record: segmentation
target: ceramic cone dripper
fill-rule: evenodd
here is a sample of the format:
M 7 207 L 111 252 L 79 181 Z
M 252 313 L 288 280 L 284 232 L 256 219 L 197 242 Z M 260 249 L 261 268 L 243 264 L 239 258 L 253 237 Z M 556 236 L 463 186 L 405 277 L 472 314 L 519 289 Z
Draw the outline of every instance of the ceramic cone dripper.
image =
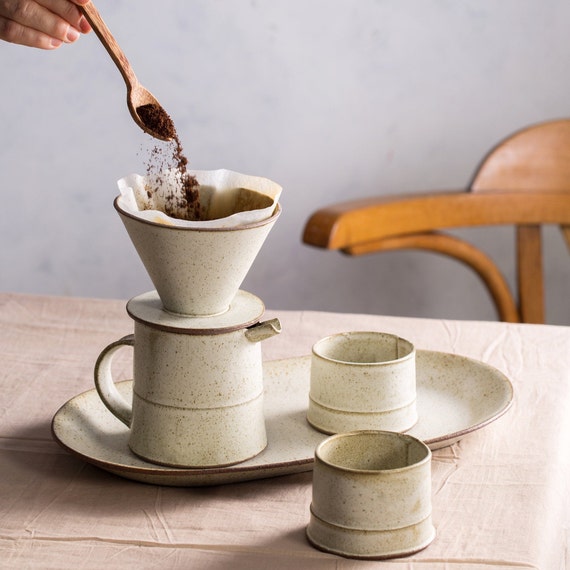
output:
M 223 219 L 201 223 L 183 224 L 171 219 L 172 223 L 155 222 L 129 209 L 123 195 L 116 198 L 114 205 L 151 279 L 166 310 L 175 313 L 194 316 L 205 316 L 219 314 L 227 311 L 281 211 L 274 192 L 275 203 L 263 219 L 251 222 L 251 212 L 243 212 L 250 218 L 242 223 L 226 224 Z M 280 187 L 266 179 L 235 174 L 242 186 L 245 182 L 249 191 L 258 192 L 258 186 L 267 187 L 268 182 L 280 191 Z M 223 172 L 226 190 L 231 187 L 231 175 L 228 179 L 228 171 L 211 171 L 214 175 Z M 209 176 L 210 172 L 201 172 L 202 180 L 198 177 L 200 183 Z M 216 190 L 214 186 L 214 196 L 207 199 L 216 203 Z M 148 214 L 147 210 L 140 214 Z M 212 185 L 209 189 L 212 195 Z

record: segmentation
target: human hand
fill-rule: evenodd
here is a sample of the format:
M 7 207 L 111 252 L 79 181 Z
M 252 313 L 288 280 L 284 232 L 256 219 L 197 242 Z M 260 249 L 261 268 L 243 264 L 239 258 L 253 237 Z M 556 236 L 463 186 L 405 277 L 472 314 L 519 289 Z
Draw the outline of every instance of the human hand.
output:
M 81 33 L 88 33 L 92 28 L 76 6 L 88 4 L 90 0 L 0 0 L 0 39 L 8 42 L 41 49 L 49 50 L 57 48 L 64 43 L 73 43 L 80 37 Z

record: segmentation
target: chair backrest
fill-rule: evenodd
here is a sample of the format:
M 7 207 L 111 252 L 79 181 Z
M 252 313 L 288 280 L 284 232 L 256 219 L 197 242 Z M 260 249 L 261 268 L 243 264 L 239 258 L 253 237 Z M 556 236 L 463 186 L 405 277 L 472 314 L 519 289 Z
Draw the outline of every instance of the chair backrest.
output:
M 540 193 L 556 191 L 568 194 L 570 201 L 570 120 L 564 119 L 537 124 L 518 131 L 494 147 L 484 159 L 476 172 L 470 185 L 470 191 L 478 193 L 503 191 L 514 192 L 531 192 Z M 517 224 L 517 277 L 519 296 L 519 309 L 522 321 L 540 323 L 545 321 L 544 298 L 544 282 L 542 264 L 542 242 L 540 224 Z M 570 249 L 570 226 L 560 225 L 567 244 Z
M 517 191 L 555 191 L 570 192 L 570 119 L 564 119 L 537 124 L 518 131 L 501 142 L 490 151 L 479 166 L 469 186 L 472 192 Z
M 541 235 L 541 224 L 559 224 L 570 249 L 570 119 L 542 123 L 518 131 L 495 146 L 482 161 L 466 190 L 395 196 L 383 196 L 331 205 L 314 212 L 306 223 L 303 240 L 306 244 L 328 249 L 336 249 L 352 256 L 395 249 L 416 248 L 434 251 L 450 256 L 470 266 L 481 278 L 487 287 L 502 321 L 544 323 L 544 295 Z M 501 272 L 492 260 L 473 245 L 440 231 L 447 228 L 486 226 L 512 223 L 517 230 L 517 271 L 518 305 Z

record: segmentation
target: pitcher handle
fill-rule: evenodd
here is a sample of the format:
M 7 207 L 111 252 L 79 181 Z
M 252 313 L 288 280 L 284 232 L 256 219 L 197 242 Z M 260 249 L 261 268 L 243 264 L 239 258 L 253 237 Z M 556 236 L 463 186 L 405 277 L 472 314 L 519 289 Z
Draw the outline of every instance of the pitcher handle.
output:
M 124 346 L 134 346 L 134 335 L 130 334 L 106 346 L 100 354 L 96 362 L 94 370 L 94 378 L 97 391 L 101 399 L 110 412 L 114 415 L 126 425 L 130 427 L 132 416 L 132 404 L 128 402 L 122 397 L 117 389 L 112 376 L 111 366 L 113 358 L 117 350 Z

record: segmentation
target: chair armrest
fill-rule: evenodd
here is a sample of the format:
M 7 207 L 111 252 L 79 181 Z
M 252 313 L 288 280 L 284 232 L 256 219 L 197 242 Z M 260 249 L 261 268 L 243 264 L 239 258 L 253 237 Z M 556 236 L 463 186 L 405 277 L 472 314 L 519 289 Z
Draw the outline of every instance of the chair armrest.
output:
M 302 238 L 305 244 L 326 249 L 339 250 L 361 243 L 392 237 L 452 228 L 510 224 L 539 224 L 548 223 L 564 225 L 570 225 L 570 205 L 567 192 L 557 191 L 540 191 L 477 193 L 464 190 L 435 192 L 420 194 L 382 196 L 330 205 L 313 213 L 306 223 Z

